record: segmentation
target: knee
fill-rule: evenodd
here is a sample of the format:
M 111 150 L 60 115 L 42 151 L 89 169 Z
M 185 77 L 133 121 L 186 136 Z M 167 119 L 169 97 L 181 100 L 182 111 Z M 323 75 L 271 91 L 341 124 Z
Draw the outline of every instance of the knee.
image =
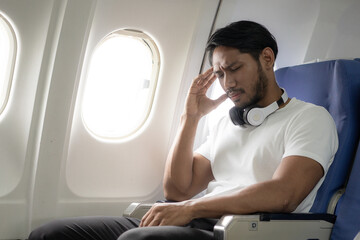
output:
M 28 240 L 36 240 L 55 239 L 62 239 L 62 236 L 64 225 L 63 225 L 61 220 L 57 220 L 50 222 L 43 225 L 33 230 L 30 234 L 28 238 Z
M 123 233 L 117 240 L 135 240 L 133 239 L 140 240 L 149 240 L 153 239 L 151 235 L 147 230 L 146 232 L 146 228 L 133 228 L 135 229 L 131 229 Z

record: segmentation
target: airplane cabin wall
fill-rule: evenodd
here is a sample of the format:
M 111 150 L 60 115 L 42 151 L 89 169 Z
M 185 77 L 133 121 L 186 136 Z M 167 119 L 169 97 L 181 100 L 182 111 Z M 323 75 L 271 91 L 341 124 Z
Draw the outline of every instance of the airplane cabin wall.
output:
M 53 218 L 89 215 L 121 215 L 128 203 L 134 201 L 150 202 L 163 198 L 162 187 L 162 174 L 168 149 L 175 135 L 188 87 L 201 68 L 206 40 L 211 30 L 219 2 L 221 2 L 214 28 L 222 27 L 233 21 L 244 19 L 256 20 L 268 27 L 278 40 L 279 52 L 276 64 L 277 68 L 311 61 L 338 58 L 354 58 L 360 56 L 360 33 L 359 20 L 360 2 L 355 0 L 276 0 L 272 1 L 262 0 L 247 1 L 243 0 L 184 0 L 180 1 L 158 0 L 151 1 L 145 0 L 1 0 L 0 12 L 13 23 L 18 39 L 18 52 L 13 82 L 8 105 L 0 117 L 0 217 L 0 239 L 23 239 L 35 227 Z M 160 50 L 160 72 L 155 97 L 150 115 L 144 126 L 133 137 L 112 141 L 93 137 L 85 128 L 81 118 L 81 104 L 90 60 L 95 46 L 110 32 L 124 28 L 130 28 L 144 31 L 154 39 Z M 201 144 L 207 132 L 200 129 L 196 144 Z M 205 68 L 209 66 L 206 60 Z
M 55 217 L 87 215 L 121 215 L 124 209 L 133 201 L 152 202 L 158 199 L 163 199 L 162 186 L 162 174 L 172 132 L 172 124 L 179 94 L 185 94 L 186 90 L 181 86 L 184 73 L 187 69 L 191 69 L 193 75 L 197 74 L 201 64 L 203 51 L 190 59 L 189 52 L 192 48 L 191 43 L 204 45 L 208 36 L 217 5 L 217 1 L 194 1 L 190 0 L 178 2 L 160 1 L 100 1 L 96 3 L 92 25 L 90 31 L 78 90 L 74 107 L 74 114 L 68 128 L 68 143 L 63 155 Z M 143 31 L 154 39 L 160 50 L 160 75 L 153 106 L 149 118 L 143 127 L 133 136 L 117 140 L 112 140 L 95 137 L 85 129 L 81 116 L 81 106 L 83 93 L 86 83 L 86 74 L 93 51 L 98 43 L 108 34 L 116 30 L 126 28 Z M 192 65 L 187 65 L 189 59 Z
M 359 39 L 360 41 L 360 27 L 358 23 L 360 22 L 360 15 L 358 14 L 360 9 L 360 1 L 356 0 L 347 0 L 343 1 L 329 0 L 331 1 L 322 0 L 320 3 L 320 7 L 317 20 L 313 32 L 311 40 L 308 47 L 304 61 L 306 62 L 316 60 L 331 59 L 346 58 L 344 59 L 359 58 L 360 54 Z
M 34 160 L 29 156 L 34 154 L 36 144 L 35 135 L 41 130 L 33 128 L 36 124 L 32 121 L 37 118 L 37 114 L 41 114 L 41 106 L 35 104 L 42 94 L 39 90 L 38 84 L 46 85 L 45 72 L 45 68 L 50 67 L 51 63 L 44 62 L 51 54 L 50 46 L 46 45 L 48 36 L 49 25 L 51 21 L 52 13 L 53 1 L 9 1 L 0 1 L 0 10 L 3 16 L 7 17 L 10 23 L 12 24 L 17 37 L 17 56 L 12 85 L 7 106 L 0 117 L 0 235 L 0 239 L 11 239 L 23 237 L 28 231 L 29 197 L 34 165 Z M 50 53 L 45 53 L 48 49 Z
M 276 63 L 277 68 L 305 63 L 313 61 L 340 58 L 354 58 L 360 56 L 360 49 L 358 44 L 360 37 L 360 29 L 359 25 L 360 19 L 358 12 L 360 8 L 360 2 L 357 0 L 346 0 L 342 1 L 334 0 L 306 0 L 302 1 L 294 0 L 274 0 L 270 1 L 256 0 L 252 1 L 240 0 L 223 0 L 220 9 L 215 26 L 215 28 L 223 27 L 229 23 L 243 19 L 256 21 L 266 26 L 275 37 L 278 43 L 279 51 Z
M 114 1 L 110 0 L 95 1 L 77 0 L 50 1 L 46 0 L 18 1 L 10 1 L 0 2 L 0 10 L 14 22 L 14 26 L 19 38 L 19 51 L 14 82 L 6 111 L 1 115 L 0 130 L 1 151 L 2 175 L 0 205 L 0 239 L 23 239 L 35 227 L 54 218 L 85 215 L 121 215 L 128 203 L 134 200 L 153 201 L 163 197 L 161 187 L 163 166 L 170 143 L 169 139 L 173 131 L 172 124 L 179 93 L 185 94 L 187 87 L 182 82 L 185 72 L 190 70 L 192 76 L 198 73 L 203 57 L 201 47 L 194 51 L 196 56 L 188 53 L 195 46 L 203 46 L 209 33 L 218 1 L 188 0 L 179 2 L 131 0 Z M 94 140 L 84 129 L 78 111 L 81 107 L 82 88 L 86 83 L 86 70 L 94 48 L 101 39 L 111 32 L 123 28 L 132 28 L 146 32 L 155 40 L 160 50 L 161 68 L 152 111 L 144 129 L 131 138 L 112 142 Z M 110 179 L 107 171 L 112 171 L 114 178 L 109 182 L 103 179 Z M 79 188 L 74 187 L 79 182 L 86 183 Z M 146 192 L 134 191 L 132 186 Z M 100 184 L 92 184 L 93 178 Z M 128 165 L 134 168 L 126 170 Z M 101 152 L 101 157 L 95 154 Z

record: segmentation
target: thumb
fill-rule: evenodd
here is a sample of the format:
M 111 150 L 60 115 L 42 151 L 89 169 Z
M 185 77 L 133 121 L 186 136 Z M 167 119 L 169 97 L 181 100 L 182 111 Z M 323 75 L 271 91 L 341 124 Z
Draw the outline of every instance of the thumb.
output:
M 227 95 L 225 94 L 222 95 L 218 98 L 214 100 L 215 105 L 215 109 L 217 107 L 227 99 Z

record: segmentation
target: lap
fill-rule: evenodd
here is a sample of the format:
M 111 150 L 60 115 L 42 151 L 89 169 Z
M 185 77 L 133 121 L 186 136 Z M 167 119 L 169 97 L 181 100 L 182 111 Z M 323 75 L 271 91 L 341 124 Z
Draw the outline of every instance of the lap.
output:
M 79 217 L 77 218 L 70 218 L 55 220 L 41 226 L 33 231 L 30 235 L 28 239 L 31 240 L 50 239 L 73 240 L 85 240 L 89 239 L 96 240 L 100 240 L 104 239 L 111 240 L 115 240 L 124 232 L 130 229 L 138 227 L 140 221 L 137 219 L 118 217 Z
M 118 239 L 119 240 L 166 240 L 212 240 L 214 239 L 212 231 L 205 230 L 201 229 L 188 227 L 170 226 L 158 226 L 156 227 L 147 227 L 135 228 L 127 231 L 121 235 Z
M 44 225 L 34 230 L 29 236 L 29 240 L 61 239 L 62 240 L 104 240 L 102 239 L 111 240 L 131 240 L 136 239 L 149 240 L 154 239 L 158 240 L 165 239 L 186 239 L 209 240 L 213 239 L 213 234 L 212 229 L 217 220 L 209 219 L 198 219 L 193 221 L 186 227 L 169 226 L 151 227 L 146 227 L 138 228 L 140 220 L 131 218 L 117 217 L 80 217 L 78 218 L 71 218 L 55 220 Z

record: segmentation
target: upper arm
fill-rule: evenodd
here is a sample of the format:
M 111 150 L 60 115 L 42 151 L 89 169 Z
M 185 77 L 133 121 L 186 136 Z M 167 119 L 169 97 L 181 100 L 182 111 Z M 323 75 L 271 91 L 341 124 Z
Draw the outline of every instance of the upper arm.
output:
M 295 203 L 300 204 L 310 193 L 319 181 L 326 173 L 333 159 L 338 147 L 338 141 L 335 123 L 329 113 L 323 107 L 311 107 L 301 112 L 301 115 L 297 116 L 291 123 L 287 129 L 285 136 L 285 150 L 282 161 L 273 176 L 274 179 L 278 179 L 284 181 L 285 185 L 290 187 L 291 189 L 286 188 L 290 197 Z
M 278 181 L 281 185 L 281 190 L 286 197 L 285 197 L 288 201 L 288 205 L 291 210 L 295 210 L 298 205 L 305 199 L 323 176 L 324 174 L 324 170 L 320 163 L 310 158 L 301 156 L 289 156 L 284 158 L 279 166 L 275 172 L 272 179 Z
M 214 178 L 211 167 L 211 162 L 206 158 L 200 154 L 196 153 L 194 153 L 193 174 L 192 184 L 191 189 L 194 194 L 195 195 L 205 189 L 210 181 L 212 181 Z

